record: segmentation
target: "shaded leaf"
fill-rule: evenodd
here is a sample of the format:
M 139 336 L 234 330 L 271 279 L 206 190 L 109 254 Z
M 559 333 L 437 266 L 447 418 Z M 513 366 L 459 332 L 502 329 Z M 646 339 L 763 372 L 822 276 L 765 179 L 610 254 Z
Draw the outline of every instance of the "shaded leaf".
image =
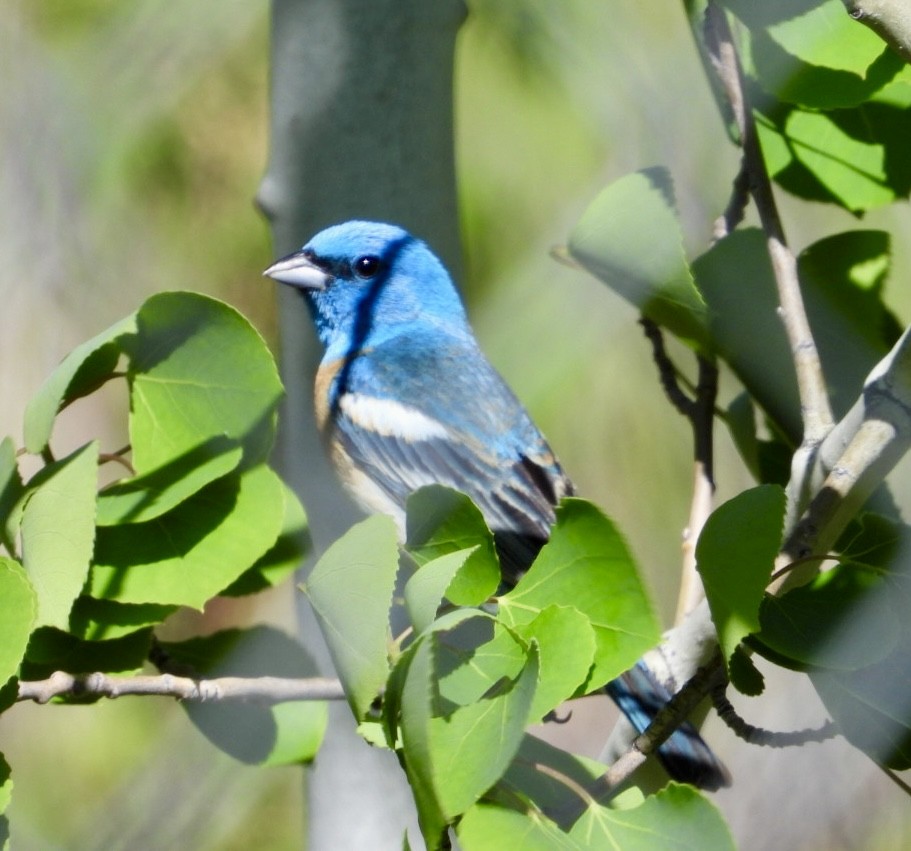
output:
M 838 725 L 840 730 L 851 743 L 866 753 L 876 762 L 897 770 L 911 769 L 911 673 L 908 666 L 910 644 L 906 639 L 892 651 L 890 655 L 875 665 L 852 671 L 815 670 L 810 672 L 810 677 L 827 710 Z
M 495 629 L 491 616 L 476 612 L 466 619 L 464 612 L 456 612 L 437 621 L 432 631 L 417 641 L 410 655 L 401 690 L 401 731 L 404 762 L 416 794 L 425 835 L 438 835 L 440 823 L 448 822 L 471 806 L 504 772 L 514 756 L 523 737 L 537 681 L 538 668 L 536 648 L 526 646 L 504 629 Z M 486 640 L 493 628 L 493 638 Z
M 702 578 L 710 608 L 725 658 L 729 659 L 743 639 L 760 628 L 759 609 L 780 547 L 786 499 L 782 489 L 775 485 L 761 485 L 742 493 L 718 507 L 708 518 L 699 537 L 696 548 L 697 567 Z
M 316 564 L 306 581 L 304 589 L 318 618 L 335 666 L 357 719 L 363 719 L 387 678 L 389 667 L 386 654 L 389 613 L 398 565 L 397 531 L 393 519 L 384 515 L 375 515 L 357 524 L 330 546 Z
M 407 549 L 418 564 L 422 565 L 433 559 L 459 551 L 471 549 L 460 569 L 453 574 L 452 580 L 445 588 L 445 596 L 456 605 L 478 605 L 494 593 L 500 581 L 500 569 L 492 535 L 480 511 L 466 495 L 442 486 L 435 485 L 419 489 L 409 497 L 407 505 Z
M 106 488 L 98 495 L 98 526 L 107 526 L 125 523 L 141 523 L 155 518 L 169 511 L 213 481 L 229 473 L 237 467 L 241 459 L 242 450 L 235 442 L 222 437 L 216 437 L 151 472 L 121 481 Z
M 319 701 L 299 701 L 270 706 L 234 701 L 215 702 L 185 702 L 181 704 L 194 724 L 214 745 L 242 762 L 276 765 L 306 762 L 312 760 L 321 741 L 328 718 L 326 703 Z M 231 629 L 177 643 L 162 642 L 161 647 L 172 662 L 190 667 L 194 676 L 211 678 L 231 676 L 244 677 L 271 676 L 289 678 L 303 678 L 317 675 L 316 664 L 298 642 L 279 630 L 265 625 L 246 629 Z
M 705 306 L 687 265 L 670 176 L 665 168 L 651 168 L 628 175 L 608 185 L 588 208 L 570 234 L 569 249 L 574 259 L 640 310 L 644 315 L 683 339 L 703 347 L 708 343 Z
M 131 314 L 96 336 L 75 348 L 45 381 L 39 390 L 28 402 L 25 413 L 23 430 L 26 449 L 36 455 L 44 449 L 50 439 L 55 419 L 60 409 L 68 403 L 93 391 L 114 373 L 121 353 L 119 343 L 122 337 L 135 331 L 137 314 Z
M 879 662 L 893 650 L 901 634 L 907 600 L 897 598 L 893 588 L 878 575 L 854 566 L 835 568 L 819 576 L 811 583 L 794 589 L 779 597 L 764 600 L 760 615 L 762 630 L 756 638 L 780 657 L 785 657 L 798 667 L 817 667 L 849 670 L 864 667 Z
M 141 629 L 115 639 L 100 641 L 84 641 L 69 633 L 49 627 L 40 627 L 33 632 L 28 645 L 21 675 L 22 679 L 42 679 L 48 677 L 56 670 L 63 670 L 75 674 L 86 674 L 98 671 L 109 673 L 131 673 L 141 668 L 147 657 L 151 641 L 151 629 Z M 95 701 L 97 697 L 66 698 L 68 702 Z
M 0 440 L 0 545 L 4 545 L 10 554 L 16 554 L 16 541 L 22 509 L 22 500 L 25 490 L 17 464 L 15 446 L 11 438 L 7 437 Z
M 587 617 L 576 609 L 563 606 L 547 606 L 532 620 L 515 626 L 515 631 L 529 643 L 533 640 L 537 643 L 540 662 L 539 679 L 532 708 L 529 714 L 531 721 L 538 721 L 564 701 L 576 694 L 586 682 L 593 663 L 596 643 L 594 631 Z
M 185 605 L 200 609 L 206 601 L 232 583 L 273 545 L 281 528 L 284 509 L 283 485 L 275 473 L 264 465 L 240 474 L 230 474 L 210 484 L 169 512 L 147 523 L 99 528 L 95 559 L 90 578 L 89 592 L 92 596 L 127 603 L 155 603 L 165 605 Z
M 464 567 L 477 548 L 471 547 L 442 555 L 423 564 L 407 582 L 404 591 L 405 605 L 415 632 L 420 633 L 430 626 L 447 591 L 457 575 Z
M 764 236 L 755 228 L 736 231 L 720 241 L 693 262 L 692 268 L 699 288 L 709 306 L 712 343 L 719 355 L 727 362 L 756 401 L 795 445 L 800 441 L 802 425 L 794 368 L 786 336 L 777 312 L 777 291 Z M 736 277 L 732 277 L 731 269 L 737 269 Z
M 70 615 L 70 632 L 79 638 L 90 641 L 103 641 L 124 636 L 146 627 L 157 626 L 178 609 L 176 605 L 140 604 L 129 604 L 83 596 L 77 597 Z

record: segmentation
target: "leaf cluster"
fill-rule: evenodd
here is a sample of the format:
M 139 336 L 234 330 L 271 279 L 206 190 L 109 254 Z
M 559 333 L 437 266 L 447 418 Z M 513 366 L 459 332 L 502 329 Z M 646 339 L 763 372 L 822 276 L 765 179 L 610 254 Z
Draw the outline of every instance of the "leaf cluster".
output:
M 248 594 L 274 585 L 294 571 L 307 544 L 306 519 L 298 500 L 267 464 L 282 390 L 273 358 L 261 337 L 238 312 L 221 302 L 197 294 L 173 292 L 152 296 L 139 310 L 82 345 L 65 358 L 30 401 L 24 419 L 24 451 L 17 452 L 11 437 L 0 441 L 0 621 L 0 677 L 3 709 L 15 701 L 17 679 L 41 679 L 53 673 L 132 672 L 141 668 L 151 653 L 192 675 L 248 674 L 302 677 L 313 672 L 312 662 L 297 644 L 272 628 L 260 627 L 165 645 L 156 644 L 152 630 L 182 607 L 200 609 L 217 594 Z M 289 713 L 287 705 L 269 708 L 236 705 L 188 708 L 191 717 L 208 737 L 239 758 L 259 762 L 298 762 L 313 755 L 326 719 L 320 708 Z M 123 382 L 127 386 L 129 447 L 109 454 L 93 440 L 57 458 L 53 450 L 53 427 L 60 412 L 110 382 Z M 17 456 L 32 456 L 41 466 L 27 478 Z
M 657 642 L 660 633 L 634 561 L 620 532 L 592 503 L 570 498 L 561 504 L 552 536 L 516 587 L 499 593 L 500 571 L 492 536 L 477 508 L 463 495 L 437 486 L 417 490 L 408 504 L 408 540 L 400 553 L 392 518 L 377 515 L 355 526 L 320 558 L 305 586 L 363 735 L 372 743 L 395 750 L 413 789 L 423 836 L 429 848 L 441 847 L 451 825 L 465 847 L 487 847 L 495 835 L 498 843 L 520 847 L 599 848 L 611 843 L 625 848 L 636 834 L 662 844 L 671 834 L 665 821 L 686 820 L 691 837 L 702 830 L 720 840 L 711 847 L 728 847 L 730 840 L 715 810 L 690 787 L 672 786 L 646 803 L 636 794 L 608 807 L 589 790 L 607 767 L 551 747 L 527 733 L 527 727 L 551 716 L 563 701 L 599 690 Z M 408 622 L 397 636 L 390 634 L 390 622 Z

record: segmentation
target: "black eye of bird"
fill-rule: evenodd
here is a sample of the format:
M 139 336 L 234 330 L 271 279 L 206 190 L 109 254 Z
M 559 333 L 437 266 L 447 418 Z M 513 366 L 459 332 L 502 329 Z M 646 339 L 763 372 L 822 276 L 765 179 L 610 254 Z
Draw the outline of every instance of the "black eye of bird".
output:
M 364 255 L 356 259 L 353 265 L 354 271 L 359 277 L 367 279 L 375 276 L 380 268 L 381 262 L 379 257 L 372 255 Z

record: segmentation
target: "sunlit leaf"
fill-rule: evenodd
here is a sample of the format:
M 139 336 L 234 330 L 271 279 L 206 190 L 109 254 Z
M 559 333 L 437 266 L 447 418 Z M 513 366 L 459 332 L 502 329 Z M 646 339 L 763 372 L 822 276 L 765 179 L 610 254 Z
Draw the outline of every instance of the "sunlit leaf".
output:
M 98 443 L 93 441 L 64 459 L 44 467 L 28 484 L 29 493 L 24 506 L 21 523 L 23 564 L 38 595 L 38 624 L 67 628 L 70 610 L 88 575 L 95 534 Z
M 621 848 L 625 851 L 652 851 L 657 848 L 673 851 L 734 851 L 735 845 L 726 824 L 715 806 L 690 786 L 672 783 L 656 794 L 646 798 L 642 804 L 630 809 L 610 809 L 595 805 L 590 806 L 569 832 L 586 849 Z
M 472 851 L 502 851 L 505 847 L 530 851 L 577 851 L 583 847 L 575 842 L 544 816 L 532 811 L 522 812 L 487 803 L 480 803 L 471 807 L 461 819 L 457 828 L 457 834 L 463 847 Z
M 500 611 L 505 624 L 516 625 L 528 622 L 550 605 L 574 607 L 590 621 L 595 635 L 595 656 L 588 683 L 588 688 L 597 688 L 617 676 L 633 664 L 643 652 L 659 642 L 660 630 L 635 564 L 624 539 L 614 525 L 597 507 L 583 500 L 573 498 L 564 500 L 557 510 L 557 521 L 551 537 L 532 566 L 514 589 L 500 599 Z
M 0 556 L 0 684 L 4 683 L 15 674 L 24 655 L 29 638 L 36 621 L 38 606 L 37 597 L 22 566 L 12 559 Z
M 139 475 L 149 473 L 186 455 L 217 436 L 243 442 L 246 466 L 264 459 L 272 443 L 275 409 L 282 390 L 273 358 L 258 332 L 234 309 L 214 299 L 194 293 L 161 293 L 147 300 L 136 316 L 137 332 L 121 341 L 130 358 L 131 417 L 129 422 L 134 466 Z

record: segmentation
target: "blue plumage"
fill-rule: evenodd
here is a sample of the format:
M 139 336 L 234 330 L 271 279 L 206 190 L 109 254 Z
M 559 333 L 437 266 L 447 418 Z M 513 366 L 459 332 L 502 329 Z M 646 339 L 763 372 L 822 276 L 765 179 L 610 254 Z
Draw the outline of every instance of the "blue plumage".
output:
M 404 505 L 409 493 L 426 484 L 444 484 L 466 493 L 478 505 L 494 533 L 506 581 L 514 581 L 527 568 L 549 535 L 556 503 L 574 487 L 526 411 L 478 347 L 457 292 L 445 268 L 425 244 L 395 225 L 354 221 L 320 231 L 304 248 L 272 265 L 265 274 L 301 289 L 326 350 L 316 376 L 316 412 L 333 462 L 344 484 L 365 509 L 392 514 L 404 530 Z M 724 783 L 724 770 L 692 728 L 676 732 L 661 750 L 686 750 L 686 761 L 664 762 L 674 776 L 711 789 Z M 617 683 L 614 692 L 620 706 L 638 728 L 656 710 L 633 704 L 628 682 Z

